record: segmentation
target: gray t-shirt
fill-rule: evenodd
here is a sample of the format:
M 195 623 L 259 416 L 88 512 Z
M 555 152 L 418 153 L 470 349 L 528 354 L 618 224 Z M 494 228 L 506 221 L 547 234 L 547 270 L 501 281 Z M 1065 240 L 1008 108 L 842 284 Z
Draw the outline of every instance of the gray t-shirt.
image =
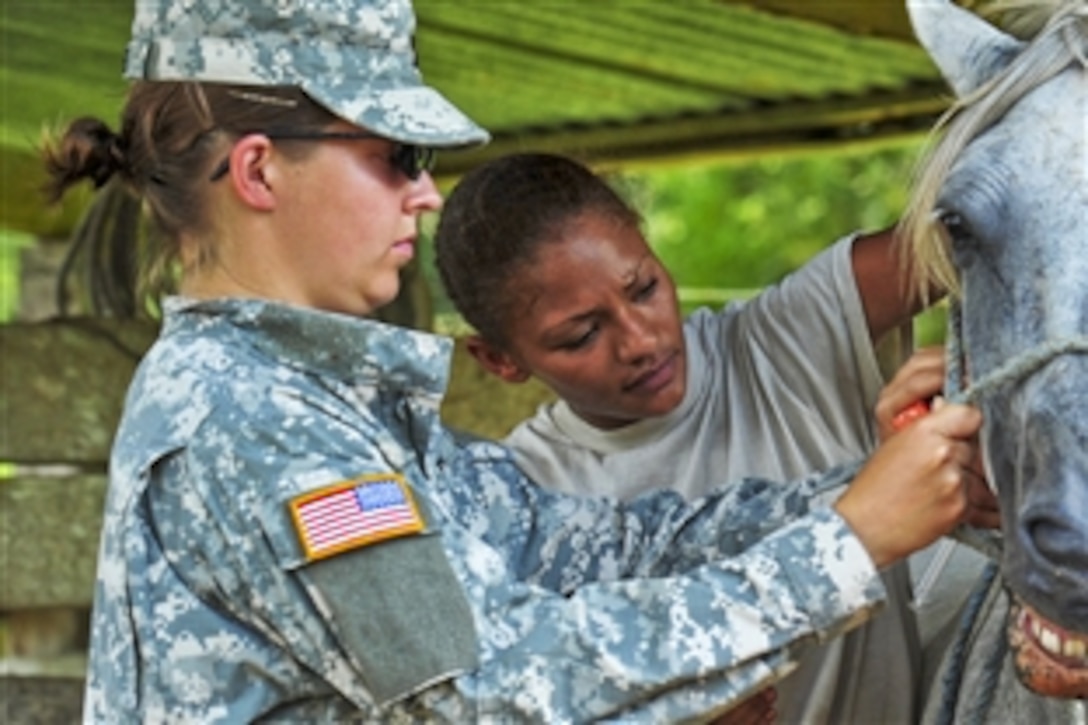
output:
M 852 236 L 839 241 L 796 272 L 750 301 L 733 304 L 718 312 L 698 310 L 685 323 L 689 386 L 682 404 L 670 414 L 615 430 L 598 430 L 581 419 L 562 401 L 546 404 L 505 439 L 523 470 L 542 486 L 582 495 L 612 495 L 626 500 L 655 488 L 670 487 L 690 499 L 748 475 L 786 481 L 867 456 L 878 440 L 872 411 L 883 382 L 852 271 Z M 909 723 L 916 720 L 920 664 L 914 616 L 908 607 L 910 594 L 907 566 L 899 564 L 883 573 L 889 595 L 888 610 L 862 628 L 807 653 L 798 671 L 778 686 L 780 723 Z

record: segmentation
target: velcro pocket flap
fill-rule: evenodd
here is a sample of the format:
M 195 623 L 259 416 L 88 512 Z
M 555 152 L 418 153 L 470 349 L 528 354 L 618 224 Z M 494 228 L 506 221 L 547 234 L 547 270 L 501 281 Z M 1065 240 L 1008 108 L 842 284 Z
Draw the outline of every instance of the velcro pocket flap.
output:
M 462 586 L 450 566 L 440 536 L 429 534 L 393 539 L 311 563 L 299 572 L 319 594 L 330 615 L 330 625 L 344 649 L 357 660 L 372 694 L 381 706 L 400 699 L 428 685 L 476 668 L 478 661 L 478 647 L 473 617 Z

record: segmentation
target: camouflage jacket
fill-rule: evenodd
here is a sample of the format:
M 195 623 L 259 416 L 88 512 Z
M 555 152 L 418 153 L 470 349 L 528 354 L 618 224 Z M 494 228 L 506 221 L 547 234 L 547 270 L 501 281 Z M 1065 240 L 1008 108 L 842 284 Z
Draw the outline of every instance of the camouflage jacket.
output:
M 880 579 L 860 543 L 833 510 L 811 503 L 815 490 L 841 483 L 849 469 L 786 486 L 750 479 L 688 505 L 674 492 L 655 492 L 627 504 L 551 494 L 526 480 L 500 445 L 456 438 L 438 420 L 452 343 L 446 339 L 368 321 L 255 301 L 184 302 L 169 299 L 161 337 L 144 359 L 131 386 L 114 449 L 96 589 L 85 720 L 97 722 L 162 721 L 239 722 L 257 719 L 488 722 L 676 721 L 716 711 L 788 672 L 799 646 L 837 634 L 873 613 L 884 600 Z

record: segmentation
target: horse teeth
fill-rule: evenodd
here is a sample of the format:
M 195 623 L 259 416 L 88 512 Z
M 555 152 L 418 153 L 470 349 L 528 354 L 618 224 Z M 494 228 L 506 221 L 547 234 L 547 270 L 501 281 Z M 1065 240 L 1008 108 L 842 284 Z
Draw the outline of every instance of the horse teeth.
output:
M 1029 635 L 1040 649 L 1052 655 L 1063 658 L 1072 662 L 1083 662 L 1082 666 L 1088 666 L 1088 637 L 1076 635 L 1051 626 L 1027 606 L 1017 608 L 1015 615 L 1017 623 L 1022 632 Z
M 1040 642 L 1047 651 L 1053 654 L 1062 654 L 1061 638 L 1057 634 L 1048 628 L 1044 628 L 1040 637 Z

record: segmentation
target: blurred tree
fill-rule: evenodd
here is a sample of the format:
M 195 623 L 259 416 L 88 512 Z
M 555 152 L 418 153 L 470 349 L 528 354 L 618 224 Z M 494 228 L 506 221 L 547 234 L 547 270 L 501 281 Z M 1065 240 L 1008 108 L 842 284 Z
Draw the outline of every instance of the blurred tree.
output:
M 671 170 L 641 175 L 635 182 L 653 246 L 684 286 L 745 288 L 773 283 L 843 235 L 855 229 L 875 229 L 894 223 L 906 204 L 911 166 L 916 156 L 915 149 L 893 148 L 863 154 L 770 157 L 733 165 Z

